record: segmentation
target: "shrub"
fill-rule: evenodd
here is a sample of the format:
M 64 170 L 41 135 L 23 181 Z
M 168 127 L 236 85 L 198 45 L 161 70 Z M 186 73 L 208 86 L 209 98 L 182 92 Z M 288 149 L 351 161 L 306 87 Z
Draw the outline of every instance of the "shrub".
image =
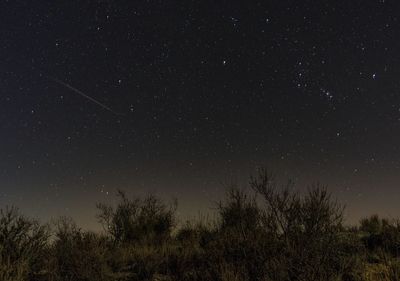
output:
M 366 246 L 370 250 L 372 255 L 376 255 L 383 251 L 389 253 L 395 257 L 400 257 L 400 226 L 398 221 L 390 221 L 386 219 L 381 219 L 376 215 L 370 216 L 372 217 L 362 219 L 360 223 L 360 231 L 364 232 L 363 240 Z
M 208 255 L 222 262 L 216 270 L 221 280 L 226 280 L 227 277 L 237 280 L 244 280 L 248 278 L 251 280 L 258 280 L 264 276 L 265 262 L 266 257 L 274 250 L 274 238 L 271 234 L 267 240 L 267 233 L 262 225 L 262 212 L 256 202 L 256 198 L 250 195 L 244 191 L 235 187 L 228 188 L 225 200 L 218 203 L 218 213 L 220 217 L 220 223 L 214 241 L 208 248 Z
M 400 224 L 396 221 L 391 221 L 374 216 L 362 220 L 360 227 L 347 228 L 343 226 L 343 208 L 334 200 L 323 186 L 314 185 L 305 193 L 294 192 L 292 183 L 279 185 L 274 177 L 263 170 L 250 180 L 250 191 L 233 187 L 228 190 L 225 198 L 217 203 L 217 219 L 197 222 L 188 222 L 179 229 L 175 229 L 176 222 L 175 218 L 176 204 L 166 204 L 154 196 L 130 199 L 122 192 L 118 193 L 119 200 L 116 206 L 98 204 L 99 219 L 107 235 L 82 230 L 70 219 L 62 218 L 55 223 L 54 236 L 50 241 L 48 227 L 18 214 L 15 208 L 0 209 L 0 281 L 154 281 L 159 280 L 206 281 L 210 280 L 221 281 L 229 280 L 246 281 L 398 281 L 400 274 Z
M 365 218 L 361 219 L 360 224 L 360 230 L 369 234 L 378 234 L 382 232 L 384 228 L 388 227 L 390 224 L 388 220 L 386 219 L 382 219 L 377 215 L 372 215 L 372 216 Z
M 41 272 L 44 256 L 44 252 L 49 234 L 47 226 L 41 226 L 37 221 L 29 219 L 19 214 L 18 210 L 13 207 L 7 208 L 0 210 L 0 280 L 17 281 L 28 280 Z
M 137 242 L 160 243 L 170 238 L 172 230 L 175 224 L 175 219 L 176 203 L 169 206 L 165 205 L 162 201 L 154 196 L 150 195 L 143 199 L 128 199 L 123 191 L 119 191 L 118 194 L 120 200 L 118 204 L 115 208 L 105 204 L 98 204 L 97 206 L 100 212 L 98 216 L 99 220 L 103 227 L 111 236 L 115 242 L 129 243 Z
M 304 197 L 293 191 L 291 182 L 283 187 L 279 186 L 272 175 L 262 170 L 259 175 L 251 180 L 251 187 L 263 198 L 264 225 L 267 233 L 275 233 L 279 240 L 277 255 L 269 257 L 266 264 L 270 270 L 266 273 L 271 280 L 327 280 L 336 280 L 342 273 L 341 261 L 343 257 L 340 249 L 341 243 L 340 233 L 342 232 L 343 208 L 331 199 L 330 195 L 325 188 L 318 185 L 312 186 Z
M 72 280 L 77 281 L 113 280 L 113 272 L 108 264 L 109 250 L 106 238 L 100 236 L 91 232 L 85 232 L 78 228 L 71 219 L 61 218 L 56 224 L 55 242 L 53 243 L 51 256 L 48 262 L 48 276 L 49 280 L 66 281 Z

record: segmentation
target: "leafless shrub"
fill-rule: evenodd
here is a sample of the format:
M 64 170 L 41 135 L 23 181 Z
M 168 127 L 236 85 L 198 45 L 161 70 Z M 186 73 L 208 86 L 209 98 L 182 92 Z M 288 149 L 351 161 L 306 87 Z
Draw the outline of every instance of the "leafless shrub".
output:
M 100 212 L 98 216 L 100 222 L 107 233 L 109 233 L 115 242 L 136 242 L 141 241 L 154 242 L 164 241 L 170 237 L 173 228 L 175 224 L 175 219 L 176 203 L 168 206 L 155 196 L 150 195 L 143 199 L 136 198 L 129 200 L 124 192 L 118 191 L 119 201 L 118 205 L 115 208 L 109 205 L 103 204 L 98 204 L 97 207 Z
M 7 207 L 0 210 L 0 280 L 18 281 L 27 280 L 37 274 L 40 269 L 43 259 L 44 250 L 48 240 L 49 234 L 47 226 L 40 225 L 37 221 L 29 219 L 19 214 L 18 210 L 14 207 Z

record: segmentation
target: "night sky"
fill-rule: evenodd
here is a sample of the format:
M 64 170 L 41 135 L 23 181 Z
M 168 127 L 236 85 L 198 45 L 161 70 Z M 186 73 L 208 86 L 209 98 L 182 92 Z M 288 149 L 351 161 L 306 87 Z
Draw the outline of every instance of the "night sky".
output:
M 163 198 L 178 198 L 180 217 L 194 216 L 200 211 L 205 213 L 224 192 L 223 183 L 231 180 L 243 185 L 258 166 L 264 166 L 276 172 L 281 179 L 293 179 L 301 189 L 313 182 L 322 182 L 347 208 L 348 222 L 355 222 L 362 216 L 377 213 L 391 217 L 400 215 L 400 23 L 398 1 L 383 0 L 355 1 L 140 1 L 21 1 L 0 1 L 0 206 L 15 204 L 26 214 L 46 220 L 61 215 L 71 216 L 86 228 L 96 228 L 95 202 L 114 202 L 116 188 L 124 189 L 131 195 L 157 194 Z

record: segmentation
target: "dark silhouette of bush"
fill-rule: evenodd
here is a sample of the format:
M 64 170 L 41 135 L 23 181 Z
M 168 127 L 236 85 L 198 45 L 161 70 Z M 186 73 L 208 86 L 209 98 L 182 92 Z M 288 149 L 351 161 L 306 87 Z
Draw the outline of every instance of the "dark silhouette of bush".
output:
M 372 215 L 371 217 L 365 218 L 360 221 L 360 227 L 359 229 L 363 235 L 362 239 L 365 245 L 370 251 L 370 261 L 380 262 L 387 259 L 386 254 L 389 254 L 393 257 L 400 257 L 400 225 L 398 221 L 390 221 L 381 217 L 380 219 L 378 215 Z
M 222 279 L 229 278 L 222 276 L 227 276 L 241 280 L 248 278 L 251 280 L 258 280 L 265 275 L 265 261 L 272 253 L 276 247 L 274 237 L 272 235 L 267 238 L 267 234 L 266 230 L 263 226 L 262 215 L 262 211 L 257 204 L 255 196 L 250 194 L 244 190 L 233 186 L 228 189 L 224 200 L 219 202 L 217 206 L 219 220 L 218 231 L 212 244 L 208 247 L 209 255 L 213 257 L 217 260 L 222 258 L 225 261 L 217 271 Z M 214 249 L 220 249 L 216 252 Z
M 175 225 L 175 213 L 177 204 L 175 203 L 169 206 L 165 205 L 161 200 L 154 196 L 150 195 L 143 199 L 137 198 L 129 200 L 124 192 L 118 191 L 119 200 L 118 204 L 115 208 L 109 205 L 103 204 L 98 204 L 97 206 L 100 212 L 98 216 L 100 222 L 108 234 L 112 237 L 115 242 L 124 242 L 122 243 L 139 242 L 158 243 L 166 240 L 170 238 L 172 230 Z
M 343 208 L 334 200 L 323 186 L 313 184 L 305 194 L 294 191 L 292 183 L 281 184 L 270 174 L 263 170 L 250 180 L 249 189 L 240 189 L 234 186 L 228 189 L 225 197 L 217 203 L 215 220 L 190 221 L 178 228 L 175 217 L 176 204 L 167 204 L 153 196 L 129 199 L 122 191 L 118 193 L 119 202 L 114 206 L 99 203 L 99 219 L 105 230 L 103 234 L 82 230 L 70 219 L 62 218 L 54 224 L 53 238 L 49 238 L 49 227 L 19 215 L 15 208 L 7 208 L 0 211 L 0 281 L 157 281 L 210 281 L 398 281 L 400 274 L 400 227 L 398 221 L 391 221 L 374 216 L 362 220 L 359 227 L 344 227 L 343 222 Z
M 47 263 L 47 278 L 51 280 L 67 281 L 71 280 L 78 281 L 98 280 L 99 281 L 113 280 L 113 273 L 108 260 L 110 256 L 108 242 L 106 238 L 92 232 L 83 231 L 77 227 L 75 223 L 70 218 L 61 218 L 56 222 L 55 239 L 52 246 L 52 253 Z
M 18 210 L 13 207 L 8 207 L 0 210 L 0 280 L 15 281 L 19 281 L 32 279 L 39 273 L 43 263 L 46 245 L 49 235 L 47 226 L 40 225 L 37 221 L 29 219 L 19 214 Z
M 257 177 L 252 178 L 250 185 L 262 198 L 263 217 L 264 225 L 267 233 L 274 236 L 278 242 L 276 255 L 267 260 L 268 274 L 271 280 L 327 280 L 336 280 L 343 274 L 341 264 L 344 257 L 341 250 L 341 238 L 343 215 L 343 209 L 336 201 L 332 200 L 325 188 L 318 185 L 313 185 L 303 197 L 293 191 L 291 182 L 283 186 L 279 186 L 274 177 L 265 170 L 261 170 Z
M 214 239 L 216 232 L 216 227 L 214 221 L 206 221 L 202 220 L 194 223 L 188 221 L 178 230 L 176 235 L 176 239 L 178 243 L 188 247 L 197 247 L 202 248 L 209 244 Z
M 360 230 L 369 234 L 377 234 L 381 233 L 384 229 L 390 225 L 390 223 L 387 219 L 383 219 L 379 218 L 379 216 L 375 214 L 376 215 L 372 215 L 369 217 L 361 219 L 359 228 Z

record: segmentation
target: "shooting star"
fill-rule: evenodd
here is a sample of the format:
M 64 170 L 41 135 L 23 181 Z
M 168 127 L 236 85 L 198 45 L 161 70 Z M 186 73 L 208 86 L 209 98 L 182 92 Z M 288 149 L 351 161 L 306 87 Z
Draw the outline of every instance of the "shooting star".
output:
M 93 98 L 87 95 L 81 91 L 66 83 L 56 78 L 52 77 L 48 77 L 48 78 L 61 85 L 67 88 L 80 95 L 94 103 L 101 107 L 118 116 L 124 115 L 113 110 L 109 107 L 100 102 Z

